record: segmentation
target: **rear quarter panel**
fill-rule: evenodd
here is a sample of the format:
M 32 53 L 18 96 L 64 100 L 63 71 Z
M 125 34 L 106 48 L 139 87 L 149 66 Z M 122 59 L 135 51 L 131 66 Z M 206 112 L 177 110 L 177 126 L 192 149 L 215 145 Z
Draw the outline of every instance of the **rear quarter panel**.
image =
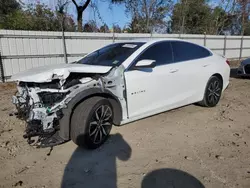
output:
M 213 57 L 214 61 L 215 62 L 213 62 L 216 72 L 222 76 L 223 80 L 223 92 L 226 89 L 229 83 L 230 75 L 230 67 L 226 62 L 227 59 L 223 56 L 216 54 L 215 53 Z

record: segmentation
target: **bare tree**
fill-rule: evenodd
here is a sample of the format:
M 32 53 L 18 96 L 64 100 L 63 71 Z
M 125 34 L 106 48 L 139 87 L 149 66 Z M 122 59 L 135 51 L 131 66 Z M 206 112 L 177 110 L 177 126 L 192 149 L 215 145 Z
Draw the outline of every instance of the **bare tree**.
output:
M 83 26 L 82 21 L 83 13 L 88 6 L 91 0 L 86 0 L 84 4 L 82 5 L 78 5 L 75 0 L 72 0 L 72 1 L 74 4 L 76 8 L 77 12 L 77 19 L 78 31 L 81 32 L 83 31 L 82 24 Z
M 172 7 L 172 5 L 174 1 L 172 0 L 135 0 L 137 1 L 131 0 L 112 0 L 112 3 L 124 3 L 126 8 L 126 12 L 130 14 L 132 18 L 132 20 L 130 24 L 131 30 L 133 32 L 140 32 L 147 33 L 152 32 L 154 28 L 160 25 L 164 25 L 165 23 L 165 19 L 167 15 L 170 11 Z
M 209 23 L 207 30 L 207 33 L 214 34 L 222 34 L 227 27 L 228 24 L 232 24 L 234 17 L 235 19 L 236 13 L 235 15 L 236 5 L 236 0 L 221 0 L 219 1 L 218 2 L 218 6 L 216 6 L 213 10 L 212 8 L 211 20 Z
M 247 23 L 250 12 L 250 0 L 237 0 L 240 8 L 241 14 L 242 23 L 241 24 L 241 35 L 243 36 L 245 31 L 246 21 Z

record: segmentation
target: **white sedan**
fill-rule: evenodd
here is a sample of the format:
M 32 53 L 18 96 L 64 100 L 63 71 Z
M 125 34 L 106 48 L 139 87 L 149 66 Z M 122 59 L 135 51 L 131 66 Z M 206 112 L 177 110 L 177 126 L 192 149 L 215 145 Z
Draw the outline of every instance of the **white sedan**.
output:
M 216 54 L 204 47 L 190 42 L 176 39 L 166 39 L 162 40 L 120 42 L 108 45 L 89 54 L 80 60 L 70 64 L 61 64 L 33 69 L 13 76 L 12 80 L 18 81 L 18 93 L 13 98 L 13 103 L 17 106 L 18 115 L 27 121 L 27 128 L 24 137 L 29 139 L 29 143 L 33 143 L 32 137 L 38 136 L 37 144 L 42 147 L 52 146 L 63 143 L 71 139 L 78 145 L 93 149 L 98 147 L 106 141 L 113 125 L 121 125 L 156 114 L 193 103 L 198 103 L 206 107 L 213 107 L 217 105 L 223 92 L 229 84 L 230 69 L 228 60 L 224 57 Z

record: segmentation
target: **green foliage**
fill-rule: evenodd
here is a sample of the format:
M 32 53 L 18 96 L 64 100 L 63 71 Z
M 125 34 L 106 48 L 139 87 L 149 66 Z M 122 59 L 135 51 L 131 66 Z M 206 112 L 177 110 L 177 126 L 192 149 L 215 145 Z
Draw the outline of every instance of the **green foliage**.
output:
M 7 15 L 7 14 L 15 12 L 16 10 L 20 10 L 21 9 L 21 5 L 15 0 L 0 0 L 0 15 L 2 19 L 2 16 Z
M 113 27 L 113 31 L 116 33 L 121 33 L 122 31 L 119 25 L 114 25 Z
M 211 8 L 207 3 L 210 1 L 202 0 L 183 0 L 179 3 L 175 4 L 172 16 L 172 33 L 201 34 L 207 33 L 205 34 L 219 35 L 227 33 L 234 34 L 238 33 L 239 24 L 237 15 L 232 4 L 231 6 L 229 1 L 225 1 L 226 4 L 221 4 L 218 6 Z
M 173 33 L 181 33 L 179 32 L 194 34 L 202 34 L 207 31 L 211 18 L 211 10 L 209 6 L 207 5 L 205 0 L 182 0 L 181 3 L 177 3 L 174 7 L 172 18 L 172 25 Z
M 95 21 L 93 20 L 88 21 L 85 25 L 84 23 L 83 30 L 85 32 L 99 32 L 99 29 Z
M 62 19 L 61 14 L 53 11 L 45 5 L 43 4 L 39 4 L 35 5 L 28 5 L 26 9 L 25 10 L 21 9 L 20 10 L 20 6 L 15 6 L 18 7 L 14 9 L 4 16 L 4 22 L 0 22 L 0 29 L 24 30 L 50 31 L 61 31 Z M 65 25 L 65 30 L 68 31 L 74 31 L 75 29 L 75 24 L 73 20 L 70 16 L 66 15 L 65 16 Z
M 105 33 L 109 33 L 109 28 L 105 23 L 104 25 L 100 27 L 100 32 Z
M 22 9 L 21 8 L 21 7 L 19 3 L 15 0 L 0 0 L 0 28 L 4 28 L 4 26 L 6 22 L 8 17 L 10 16 L 8 15 L 11 15 L 16 14 L 14 13 Z
M 132 18 L 132 19 L 129 25 L 129 32 L 138 33 L 149 33 L 155 29 L 155 28 L 166 24 L 165 18 L 166 18 L 167 13 L 169 13 L 173 2 L 172 0 L 139 0 L 135 1 L 127 0 L 112 0 L 113 3 L 124 3 L 126 7 L 126 12 L 130 14 Z
M 148 33 L 152 32 L 161 33 L 170 33 L 205 34 L 228 34 L 237 35 L 239 34 L 250 35 L 250 0 L 217 0 L 217 7 L 209 6 L 209 3 L 213 0 L 136 0 L 109 0 L 111 3 L 124 4 L 126 8 L 126 13 L 130 15 L 131 20 L 127 27 L 122 30 L 118 25 L 114 25 L 113 28 L 114 32 L 118 33 L 122 32 L 139 33 Z M 63 25 L 65 31 L 76 31 L 76 28 L 80 31 L 84 30 L 86 32 L 102 32 L 106 33 L 111 31 L 98 13 L 99 19 L 102 20 L 103 25 L 99 29 L 95 21 L 92 20 L 88 21 L 82 28 L 82 15 L 84 11 L 90 3 L 90 0 L 80 1 L 79 5 L 73 0 L 57 0 L 57 11 L 53 11 L 44 4 L 28 5 L 20 4 L 21 1 L 13 0 L 0 0 L 0 29 L 25 30 L 56 31 L 61 31 Z M 79 27 L 76 27 L 75 23 L 72 17 L 65 12 L 65 8 L 69 2 L 73 3 L 76 8 L 77 23 Z M 99 13 L 97 5 L 95 6 L 95 11 Z M 94 4 L 92 1 L 92 8 Z

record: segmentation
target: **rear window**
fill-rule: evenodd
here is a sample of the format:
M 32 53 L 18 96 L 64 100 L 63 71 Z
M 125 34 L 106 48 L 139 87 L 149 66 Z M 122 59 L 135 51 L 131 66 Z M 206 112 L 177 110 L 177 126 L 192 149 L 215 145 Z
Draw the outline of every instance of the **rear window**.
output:
M 175 62 L 186 61 L 195 59 L 204 58 L 210 56 L 211 54 L 208 50 L 202 47 L 191 43 L 178 41 L 173 41 L 172 44 L 172 46 L 174 54 L 174 60 Z

